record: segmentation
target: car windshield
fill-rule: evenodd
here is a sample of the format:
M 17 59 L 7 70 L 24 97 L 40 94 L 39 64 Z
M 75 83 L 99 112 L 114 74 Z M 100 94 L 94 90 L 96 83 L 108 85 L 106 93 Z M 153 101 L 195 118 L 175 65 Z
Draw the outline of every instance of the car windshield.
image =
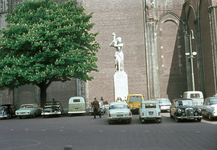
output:
M 143 109 L 144 107 L 147 108 L 156 108 L 156 103 L 145 103 L 147 104 L 143 104 Z
M 190 98 L 200 98 L 200 94 L 190 94 Z
M 20 109 L 21 108 L 33 108 L 33 105 L 21 105 Z
M 175 106 L 177 107 L 180 106 L 195 106 L 195 103 L 191 100 L 179 100 L 175 102 Z
M 211 99 L 210 102 L 211 105 L 217 104 L 217 99 Z
M 128 105 L 124 105 L 121 104 L 117 105 L 112 105 L 111 104 L 110 109 L 124 109 L 128 108 Z
M 165 103 L 170 103 L 170 100 L 168 99 L 159 99 L 158 101 L 160 104 Z
M 58 102 L 48 102 L 44 105 L 48 107 L 49 106 L 57 106 L 61 104 Z
M 129 100 L 129 102 L 142 102 L 142 100 L 141 96 L 131 96 Z
M 6 106 L 0 106 L 0 110 L 5 110 L 6 108 Z

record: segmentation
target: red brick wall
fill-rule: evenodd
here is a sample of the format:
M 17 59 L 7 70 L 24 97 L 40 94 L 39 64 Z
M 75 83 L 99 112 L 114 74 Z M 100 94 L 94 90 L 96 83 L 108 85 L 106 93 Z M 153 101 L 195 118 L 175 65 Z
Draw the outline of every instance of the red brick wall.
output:
M 146 69 L 144 34 L 143 11 L 143 5 L 142 0 L 85 0 L 85 8 L 87 13 L 94 12 L 92 20 L 95 24 L 95 26 L 92 32 L 99 32 L 97 40 L 100 44 L 101 48 L 97 54 L 99 59 L 97 64 L 98 66 L 99 72 L 90 74 L 96 78 L 89 83 L 89 96 L 90 102 L 96 96 L 98 100 L 102 96 L 106 100 L 110 102 L 114 101 L 114 96 L 113 87 L 115 68 L 115 58 L 114 60 L 115 49 L 109 46 L 113 39 L 112 32 L 116 32 L 117 37 L 121 37 L 124 44 L 123 52 L 124 54 L 124 69 L 128 76 L 128 85 L 129 93 L 140 93 L 147 97 Z

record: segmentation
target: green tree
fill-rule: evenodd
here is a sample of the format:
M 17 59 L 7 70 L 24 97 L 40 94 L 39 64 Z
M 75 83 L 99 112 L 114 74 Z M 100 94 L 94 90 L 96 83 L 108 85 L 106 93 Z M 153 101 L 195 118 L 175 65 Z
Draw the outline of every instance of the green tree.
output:
M 46 101 L 47 93 L 46 95 L 46 90 L 52 82 L 57 81 L 65 82 L 66 81 L 73 77 L 86 81 L 94 78 L 88 75 L 91 71 L 98 71 L 96 63 L 98 59 L 96 54 L 99 48 L 99 45 L 95 39 L 97 33 L 92 33 L 89 31 L 93 28 L 94 24 L 89 22 L 92 17 L 92 13 L 88 15 L 84 13 L 84 8 L 76 6 L 73 0 L 71 0 L 65 3 L 59 4 L 49 0 L 26 0 L 26 1 L 14 5 L 14 11 L 10 14 L 6 14 L 6 20 L 9 23 L 6 29 L 0 29 L 0 34 L 2 34 L 2 38 L 0 38 L 0 88 L 8 88 L 12 89 L 27 84 L 37 85 L 40 89 L 41 93 L 41 105 L 43 106 Z

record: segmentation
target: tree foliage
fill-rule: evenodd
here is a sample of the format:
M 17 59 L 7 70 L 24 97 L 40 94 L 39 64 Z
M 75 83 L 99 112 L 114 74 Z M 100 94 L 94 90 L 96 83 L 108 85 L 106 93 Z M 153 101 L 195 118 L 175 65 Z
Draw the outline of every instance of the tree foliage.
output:
M 97 58 L 96 53 L 99 49 L 99 45 L 95 40 L 97 33 L 91 33 L 90 30 L 95 25 L 89 21 L 93 14 L 86 15 L 83 7 L 77 7 L 72 0 L 65 3 L 59 4 L 49 0 L 37 0 L 33 1 L 27 0 L 25 2 L 16 4 L 14 6 L 14 11 L 10 14 L 6 14 L 6 19 L 9 23 L 6 29 L 2 28 L 0 32 L 3 36 L 0 40 L 0 87 L 12 88 L 27 84 L 31 84 L 39 86 L 39 87 L 44 86 L 48 87 L 53 81 L 60 81 L 64 82 L 73 77 L 81 79 L 85 81 L 94 78 L 87 75 L 92 71 L 98 71 L 96 64 Z

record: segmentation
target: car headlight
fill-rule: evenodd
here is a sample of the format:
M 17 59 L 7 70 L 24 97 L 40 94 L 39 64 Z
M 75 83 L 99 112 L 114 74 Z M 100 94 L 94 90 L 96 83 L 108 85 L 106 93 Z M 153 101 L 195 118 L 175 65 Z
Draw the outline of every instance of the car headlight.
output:
M 182 112 L 181 109 L 178 109 L 177 112 L 180 113 Z
M 196 110 L 199 112 L 197 113 L 201 113 L 202 110 L 200 108 Z

